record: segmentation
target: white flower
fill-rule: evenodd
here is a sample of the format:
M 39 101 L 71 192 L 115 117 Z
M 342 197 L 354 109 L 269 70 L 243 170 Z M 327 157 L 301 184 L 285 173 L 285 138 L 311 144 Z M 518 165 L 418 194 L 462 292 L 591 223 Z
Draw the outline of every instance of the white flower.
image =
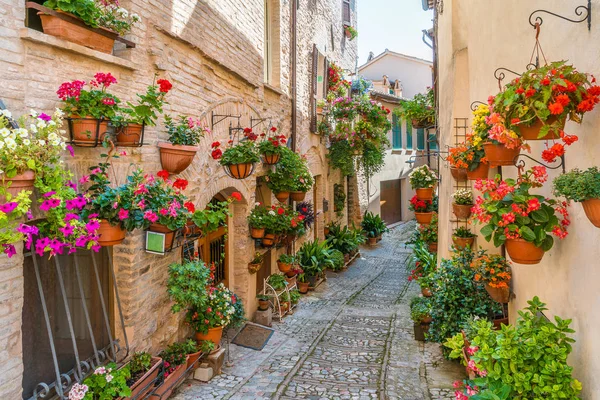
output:
M 59 119 L 63 117 L 64 116 L 64 112 L 59 108 L 56 108 L 54 113 L 54 117 Z
M 11 131 L 10 130 L 6 128 L 2 128 L 1 130 L 0 128 L 0 134 L 4 137 L 8 137 L 11 133 Z
M 277 214 L 272 210 L 270 210 L 269 213 L 270 215 L 274 216 Z
M 42 128 L 46 127 L 46 125 L 44 121 L 43 120 L 39 120 L 37 124 L 37 127 L 41 129 Z
M 23 128 L 18 128 L 20 129 L 16 129 L 15 132 L 16 133 L 22 138 L 25 138 L 29 136 L 29 134 L 27 130 Z
M 38 131 L 36 126 L 34 125 L 36 124 L 30 124 L 30 128 L 31 132 L 36 133 L 38 132 L 36 131 Z
M 51 120 L 46 123 L 50 126 L 55 126 L 56 124 L 56 122 L 52 120 Z
M 6 143 L 7 148 L 11 150 L 15 150 L 17 146 L 16 142 L 10 138 L 8 138 L 5 143 Z
M 117 9 L 117 13 L 121 16 L 125 18 L 127 18 L 129 14 L 127 10 L 121 7 Z
M 258 202 L 255 202 L 255 207 L 261 206 L 259 205 L 262 203 Z
M 5 144 L 3 140 L 2 142 L 0 139 L 0 149 L 4 148 Z
M 30 140 L 26 138 L 27 139 L 23 139 L 22 143 L 24 144 L 22 145 L 28 146 L 32 143 L 31 142 Z
M 107 382 L 111 382 L 113 378 L 114 377 L 110 374 L 107 374 L 106 377 L 105 376 Z
M 56 132 L 51 132 L 48 136 L 48 140 L 51 141 L 57 140 L 59 138 L 58 134 L 54 133 Z
M 46 144 L 46 143 L 45 141 L 40 139 L 39 141 L 38 139 L 38 145 L 43 146 L 47 145 Z

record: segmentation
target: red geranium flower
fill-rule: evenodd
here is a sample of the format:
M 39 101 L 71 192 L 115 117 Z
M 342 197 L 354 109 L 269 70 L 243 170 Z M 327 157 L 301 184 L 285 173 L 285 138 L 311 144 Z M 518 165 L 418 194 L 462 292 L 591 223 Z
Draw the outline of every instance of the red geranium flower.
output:
M 172 87 L 172 85 L 168 80 L 164 79 L 159 79 L 157 82 L 159 86 L 159 91 L 163 93 L 165 93 L 169 92 Z
M 269 129 L 273 132 L 276 132 L 277 130 L 277 128 L 273 126 L 274 127 L 272 127 Z
M 215 148 L 220 146 L 220 142 L 216 141 L 212 143 L 211 146 L 213 148 Z
M 241 201 L 242 200 L 242 196 L 240 192 L 233 192 L 231 195 L 231 197 L 237 201 Z
M 277 212 L 279 215 L 283 215 L 285 212 L 285 210 L 284 209 L 280 207 L 281 208 L 278 208 Z
M 157 173 L 157 176 L 163 179 L 164 180 L 168 179 L 169 175 L 168 171 L 164 170 L 162 170 Z
M 184 206 L 190 213 L 194 213 L 195 211 L 195 207 L 193 203 L 191 202 L 186 202 L 185 201 Z
M 222 155 L 222 150 L 217 148 L 213 150 L 211 154 L 212 158 L 216 160 L 220 159 Z
M 532 97 L 534 94 L 535 96 L 536 90 L 532 88 L 530 88 L 525 92 L 525 96 L 528 97 Z
M 177 178 L 173 184 L 173 187 L 178 188 L 176 189 L 184 190 L 186 189 L 188 185 L 188 181 L 184 179 L 180 178 Z
M 570 100 L 568 96 L 568 95 L 563 94 L 556 96 L 556 102 L 561 104 L 562 106 L 566 106 L 569 104 Z

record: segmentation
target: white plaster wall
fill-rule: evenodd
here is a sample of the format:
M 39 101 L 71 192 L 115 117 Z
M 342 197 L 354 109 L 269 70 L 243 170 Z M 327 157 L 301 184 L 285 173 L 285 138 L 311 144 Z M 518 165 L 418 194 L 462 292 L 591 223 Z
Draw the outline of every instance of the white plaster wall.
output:
M 415 94 L 425 92 L 427 88 L 432 86 L 432 68 L 431 63 L 423 61 L 412 60 L 389 53 L 380 59 L 365 67 L 359 68 L 359 74 L 368 80 L 381 80 L 384 74 L 392 81 L 399 79 L 402 84 L 402 98 L 412 98 Z

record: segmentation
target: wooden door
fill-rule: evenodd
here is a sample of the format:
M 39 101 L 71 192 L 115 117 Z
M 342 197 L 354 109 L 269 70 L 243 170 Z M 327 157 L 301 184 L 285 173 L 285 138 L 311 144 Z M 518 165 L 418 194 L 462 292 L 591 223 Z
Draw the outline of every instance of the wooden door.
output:
M 382 181 L 380 183 L 380 205 L 381 209 L 380 214 L 382 218 L 388 225 L 401 221 L 402 216 L 401 211 L 401 179 L 394 180 Z
M 209 233 L 206 237 L 201 237 L 198 241 L 198 250 L 199 256 L 209 267 L 213 262 L 215 265 L 215 284 L 223 283 L 228 287 L 228 280 L 227 263 L 228 257 L 227 252 L 226 227 L 220 227 L 217 231 Z

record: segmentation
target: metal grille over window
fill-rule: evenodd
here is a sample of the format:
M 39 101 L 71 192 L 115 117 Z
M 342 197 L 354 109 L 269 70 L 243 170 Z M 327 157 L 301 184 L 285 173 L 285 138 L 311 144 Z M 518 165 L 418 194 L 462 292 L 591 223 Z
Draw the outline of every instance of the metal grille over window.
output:
M 34 252 L 25 255 L 24 272 L 24 286 L 23 325 L 22 329 L 24 370 L 23 385 L 23 399 L 48 399 L 52 398 L 67 399 L 69 390 L 74 383 L 81 382 L 98 367 L 109 362 L 121 363 L 128 355 L 129 348 L 115 275 L 112 266 L 112 254 L 109 248 L 104 247 L 98 253 L 81 249 L 70 255 L 59 255 L 52 258 L 40 257 Z

